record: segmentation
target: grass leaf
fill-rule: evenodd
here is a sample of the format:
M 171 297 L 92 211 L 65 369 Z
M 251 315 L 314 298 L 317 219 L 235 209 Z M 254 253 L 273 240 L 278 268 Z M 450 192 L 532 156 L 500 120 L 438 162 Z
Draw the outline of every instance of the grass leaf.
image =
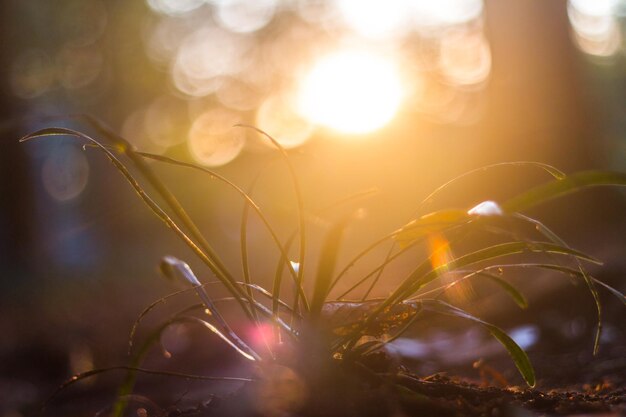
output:
M 545 171 L 554 177 L 555 179 L 560 180 L 566 178 L 566 174 L 557 168 L 551 165 L 539 162 L 529 161 L 515 161 L 511 162 L 497 163 L 477 168 L 466 172 L 452 179 L 440 186 L 425 198 L 420 205 L 420 207 L 427 203 L 432 201 L 435 196 L 455 182 L 470 175 L 480 172 L 484 172 L 495 168 L 508 167 L 537 167 Z
M 403 247 L 411 243 L 416 240 L 436 232 L 440 232 L 446 228 L 468 220 L 469 216 L 466 211 L 454 209 L 446 209 L 433 212 L 422 216 L 418 219 L 412 221 L 403 227 L 395 234 L 394 239 Z
M 572 256 L 593 263 L 601 264 L 601 262 L 581 252 L 565 247 L 551 243 L 541 242 L 520 242 L 518 241 L 499 244 L 478 250 L 462 256 L 449 262 L 439 266 L 422 275 L 425 267 L 430 269 L 430 263 L 424 263 L 419 267 L 407 278 L 396 292 L 391 297 L 396 297 L 391 303 L 400 299 L 407 298 L 414 292 L 438 277 L 444 272 L 453 271 L 456 269 L 505 256 L 527 252 L 551 253 Z
M 504 279 L 494 274 L 486 272 L 477 271 L 476 274 L 487 278 L 493 282 L 501 287 L 515 302 L 520 308 L 525 309 L 528 307 L 528 303 L 526 297 L 514 286 Z
M 316 279 L 314 285 L 314 289 L 310 312 L 312 320 L 317 320 L 327 297 L 332 281 L 332 279 L 343 234 L 349 222 L 354 217 L 349 214 L 334 224 L 327 235 L 321 249 Z
M 584 171 L 569 175 L 565 178 L 558 180 L 549 182 L 531 189 L 517 196 L 510 199 L 501 205 L 505 212 L 512 213 L 526 210 L 540 204 L 555 198 L 578 191 L 585 188 L 599 186 L 626 186 L 626 174 L 622 173 L 606 171 Z
M 530 387 L 534 387 L 536 383 L 534 369 L 525 351 L 509 336 L 500 328 L 490 323 L 484 321 L 455 306 L 439 300 L 419 300 L 418 302 L 424 309 L 443 314 L 451 315 L 473 321 L 482 325 L 487 328 L 490 332 L 506 349 L 510 355 L 523 378 Z

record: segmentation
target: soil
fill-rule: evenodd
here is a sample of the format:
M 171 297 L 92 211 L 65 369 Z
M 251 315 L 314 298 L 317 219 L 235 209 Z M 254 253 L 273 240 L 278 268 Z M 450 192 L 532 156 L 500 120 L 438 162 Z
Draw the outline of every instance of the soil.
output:
M 443 376 L 436 376 L 426 380 L 407 374 L 402 374 L 395 381 L 400 386 L 394 389 L 384 386 L 363 388 L 360 398 L 352 398 L 348 401 L 344 398 L 338 398 L 332 407 L 314 402 L 292 414 L 277 413 L 273 415 L 319 416 L 428 416 L 471 417 L 485 416 L 494 417 L 547 415 L 554 416 L 588 415 L 617 416 L 626 415 L 626 389 L 609 386 L 592 387 L 585 391 L 573 391 L 553 390 L 546 392 L 529 389 L 486 387 Z M 247 386 L 231 396 L 223 398 L 211 397 L 196 407 L 183 410 L 172 407 L 163 414 L 169 417 L 257 416 L 264 415 L 254 408 L 254 395 L 259 387 Z
M 295 367 L 329 370 L 317 380 L 306 377 L 307 385 L 286 367 L 258 373 L 253 381 L 228 394 L 211 395 L 214 389 L 201 384 L 193 385 L 179 379 L 143 376 L 129 404 L 125 417 L 211 417 L 215 416 L 324 417 L 344 416 L 375 417 L 393 416 L 452 417 L 609 416 L 626 416 L 626 328 L 623 321 L 623 305 L 617 300 L 607 299 L 605 305 L 605 339 L 597 356 L 592 355 L 593 324 L 593 306 L 583 288 L 564 290 L 561 295 L 568 303 L 557 303 L 550 297 L 538 300 L 524 313 L 524 320 L 516 322 L 512 318 L 500 317 L 512 327 L 533 323 L 541 337 L 527 350 L 537 373 L 537 388 L 526 388 L 505 351 L 484 331 L 476 329 L 484 340 L 477 340 L 477 357 L 470 351 L 471 360 L 455 363 L 450 362 L 450 356 L 434 356 L 399 362 L 391 358 L 372 356 L 365 365 L 317 367 L 307 357 L 297 361 Z M 76 416 L 108 417 L 110 408 L 101 408 L 110 402 L 120 381 L 118 373 L 95 384 L 68 388 L 48 405 L 45 417 Z M 10 402 L 30 392 L 11 382 L 12 386 L 0 384 L 0 415 L 36 415 L 43 399 L 33 397 L 24 413 L 10 414 Z M 454 336 L 469 330 L 466 325 L 441 318 L 427 317 L 423 322 L 430 326 L 416 329 L 423 340 L 428 340 L 430 332 L 440 339 L 443 333 Z M 195 359 L 189 351 L 182 359 L 194 363 L 205 363 L 205 368 L 191 373 L 230 375 L 219 363 L 207 363 L 201 355 Z M 50 351 L 38 352 L 14 361 L 25 381 L 29 365 L 40 370 L 43 365 L 30 357 L 50 357 Z M 63 379 L 55 374 L 49 378 L 54 383 L 40 390 L 45 399 Z M 456 338 L 451 343 L 459 351 L 468 351 L 467 340 Z M 476 369 L 471 362 L 483 358 L 483 364 Z M 495 343 L 495 354 L 489 354 L 493 350 L 486 343 Z M 207 353 L 200 348 L 198 354 Z

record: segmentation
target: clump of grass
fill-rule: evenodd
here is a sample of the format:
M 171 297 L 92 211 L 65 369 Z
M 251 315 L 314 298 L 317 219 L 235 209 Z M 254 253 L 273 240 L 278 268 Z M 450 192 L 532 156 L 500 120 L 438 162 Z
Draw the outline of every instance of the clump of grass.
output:
M 526 216 L 523 212 L 546 201 L 589 187 L 626 185 L 626 174 L 590 170 L 569 175 L 549 165 L 535 162 L 512 162 L 486 166 L 462 175 L 441 186 L 426 198 L 419 211 L 452 183 L 476 172 L 507 167 L 528 167 L 543 169 L 553 179 L 501 203 L 486 201 L 472 208 L 440 210 L 419 215 L 404 226 L 375 241 L 335 273 L 341 237 L 353 216 L 345 216 L 331 227 L 323 244 L 315 278 L 305 264 L 306 236 L 305 208 L 298 179 L 286 153 L 271 136 L 252 127 L 273 144 L 284 159 L 293 182 L 299 221 L 297 229 L 284 243 L 251 195 L 254 185 L 247 192 L 219 174 L 201 166 L 139 151 L 96 120 L 88 117 L 87 121 L 106 139 L 106 144 L 77 130 L 52 127 L 31 133 L 20 140 L 60 135 L 76 137 L 102 152 L 112 163 L 153 213 L 182 240 L 218 280 L 210 285 L 222 285 L 231 296 L 220 299 L 212 299 L 209 283 L 202 283 L 184 261 L 171 257 L 164 257 L 161 268 L 165 276 L 185 282 L 190 288 L 164 297 L 145 308 L 133 327 L 130 339 L 132 358 L 130 366 L 107 368 L 129 371 L 120 391 L 120 399 L 114 409 L 114 415 L 121 415 L 126 404 L 123 397 L 131 393 L 136 372 L 159 372 L 140 368 L 143 357 L 159 340 L 162 332 L 175 323 L 190 323 L 203 326 L 236 351 L 244 360 L 257 363 L 266 377 L 278 373 L 304 385 L 314 385 L 337 369 L 364 380 L 379 381 L 386 378 L 406 396 L 406 390 L 396 378 L 376 371 L 368 359 L 406 331 L 425 310 L 456 317 L 484 326 L 506 349 L 528 386 L 533 387 L 536 381 L 534 370 L 526 353 L 501 329 L 442 299 L 442 295 L 465 281 L 483 277 L 497 285 L 523 309 L 527 304 L 524 295 L 500 274 L 509 269 L 544 269 L 568 275 L 585 282 L 596 304 L 598 322 L 594 351 L 599 347 L 602 308 L 597 286 L 604 288 L 624 302 L 624 294 L 590 276 L 586 266 L 600 261 L 571 247 L 539 220 Z M 146 163 L 147 159 L 198 171 L 236 191 L 246 204 L 241 219 L 241 277 L 228 268 L 175 197 Z M 394 291 L 382 298 L 371 297 L 384 269 L 405 253 L 437 236 L 449 245 L 472 244 L 471 235 L 477 231 L 498 236 L 499 243 L 474 248 L 457 256 L 433 252 L 416 263 L 415 269 L 400 281 Z M 251 209 L 260 218 L 280 254 L 271 289 L 264 288 L 251 281 L 248 261 L 247 224 Z M 167 299 L 189 291 L 195 292 L 200 300 L 157 326 L 138 348 L 134 348 L 135 331 L 144 316 Z M 266 338 L 264 351 L 257 351 L 233 330 L 219 311 L 221 302 L 236 302 L 248 321 L 255 326 L 270 325 L 274 331 Z M 384 261 L 338 296 L 330 297 L 337 284 L 344 280 L 350 268 L 379 246 L 390 243 L 390 249 Z M 295 292 L 290 303 L 281 293 L 285 271 L 290 279 Z M 78 380 L 106 371 L 101 369 L 74 376 L 62 388 Z M 517 225 L 531 226 L 533 232 L 528 236 L 519 236 Z M 163 204 L 159 204 L 139 180 L 148 182 Z M 313 279 L 312 294 L 304 290 L 306 279 Z M 276 407 L 297 408 L 297 400 Z M 522 262 L 510 256 L 517 254 L 528 254 Z M 298 248 L 296 258 L 289 256 L 296 241 Z M 360 298 L 350 298 L 358 289 L 365 290 Z M 440 278 L 445 274 L 455 278 L 442 284 Z M 130 164 L 137 170 L 138 175 L 131 173 Z M 184 374 L 164 373 L 174 377 Z

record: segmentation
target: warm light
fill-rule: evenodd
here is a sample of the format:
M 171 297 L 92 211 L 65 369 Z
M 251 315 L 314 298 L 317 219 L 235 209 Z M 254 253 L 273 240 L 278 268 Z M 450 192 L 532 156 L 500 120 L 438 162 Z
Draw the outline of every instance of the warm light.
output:
M 458 304 L 463 303 L 472 298 L 473 294 L 472 288 L 469 282 L 464 280 L 457 280 L 453 273 L 448 270 L 449 263 L 454 260 L 454 256 L 451 250 L 449 241 L 441 234 L 434 233 L 428 236 L 428 242 L 430 255 L 430 259 L 433 269 L 438 269 L 442 284 L 446 287 L 446 295 L 452 301 Z
M 435 1 L 421 0 L 417 1 L 413 1 L 407 1 L 409 12 L 414 22 L 415 28 L 419 31 L 429 31 L 434 28 L 443 27 L 448 27 L 466 23 L 481 17 L 483 9 L 483 0 L 439 0 Z
M 243 33 L 254 32 L 264 27 L 270 22 L 273 17 L 278 4 L 278 0 L 257 0 L 253 1 L 241 0 L 230 0 L 226 2 L 221 2 L 216 4 L 216 19 L 221 26 L 230 31 Z
M 222 108 L 215 108 L 201 114 L 192 124 L 188 137 L 188 147 L 191 154 L 196 161 L 204 165 L 211 166 L 219 166 L 227 164 L 237 157 L 242 150 L 245 143 L 245 130 L 233 127 L 242 121 L 238 114 Z
M 489 46 L 487 41 L 481 32 L 455 31 L 450 31 L 441 39 L 441 47 L 439 61 L 440 68 L 446 80 L 454 85 L 473 85 L 478 84 L 486 80 L 489 75 L 491 68 L 491 55 Z
M 394 64 L 385 57 L 358 51 L 344 51 L 324 58 L 316 64 L 303 82 L 299 99 L 299 110 L 307 118 L 316 123 L 347 133 L 366 133 L 380 128 L 389 122 L 397 112 L 402 98 L 402 90 L 400 78 Z
M 259 128 L 268 133 L 282 146 L 287 149 L 296 147 L 302 145 L 309 139 L 313 132 L 313 126 L 294 111 L 294 107 L 287 98 L 277 95 L 272 95 L 266 99 L 257 111 L 256 123 Z M 267 141 L 262 142 L 273 148 L 273 145 Z
M 392 35 L 403 35 L 407 28 L 408 20 L 407 8 L 404 0 L 394 0 L 382 2 L 378 0 L 340 0 L 337 4 L 342 15 L 348 24 L 361 35 L 374 38 L 384 37 Z

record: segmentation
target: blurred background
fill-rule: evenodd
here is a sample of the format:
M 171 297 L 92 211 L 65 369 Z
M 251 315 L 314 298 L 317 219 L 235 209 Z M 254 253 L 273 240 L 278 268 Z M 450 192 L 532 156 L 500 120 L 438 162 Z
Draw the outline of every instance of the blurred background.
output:
M 287 149 L 302 187 L 310 238 L 307 262 L 312 277 L 318 248 L 329 224 L 347 211 L 362 208 L 359 220 L 347 230 L 340 265 L 376 239 L 409 221 L 428 192 L 465 171 L 496 162 L 531 160 L 552 164 L 567 172 L 584 169 L 626 169 L 626 3 L 622 0 L 514 1 L 476 0 L 417 1 L 297 0 L 111 0 L 9 1 L 1 2 L 0 92 L 0 405 L 0 416 L 22 416 L 67 376 L 86 369 L 124 363 L 127 334 L 136 315 L 153 300 L 178 288 L 160 277 L 156 266 L 163 255 L 172 254 L 188 261 L 203 280 L 212 278 L 174 236 L 153 216 L 102 154 L 72 138 L 60 137 L 20 144 L 18 138 L 41 127 L 58 126 L 75 128 L 107 141 L 80 116 L 93 115 L 141 150 L 200 164 L 218 172 L 246 190 L 256 180 L 253 196 L 284 239 L 297 225 L 293 187 L 286 167 L 271 144 L 257 132 L 233 125 L 246 124 L 265 130 Z M 606 261 L 602 277 L 624 291 L 625 205 L 623 193 L 605 188 L 566 198 L 533 212 L 576 247 Z M 241 198 L 226 187 L 196 172 L 155 163 L 150 165 L 177 194 L 231 270 L 240 275 Z M 503 168 L 469 177 L 440 196 L 429 208 L 469 208 L 486 199 L 502 201 L 527 186 L 548 180 L 544 172 L 530 168 Z M 253 279 L 263 285 L 270 283 L 277 256 L 259 219 L 251 215 L 248 237 Z M 179 330 L 173 350 L 200 357 L 208 373 L 217 373 L 212 358 L 234 357 L 211 339 Z M 506 328 L 522 325 L 510 305 L 474 303 L 476 311 Z M 522 280 L 537 300 L 552 301 L 562 290 L 551 280 Z M 551 317 L 555 324 L 590 330 L 594 323 L 573 312 L 569 318 Z M 343 289 L 384 257 L 385 249 L 349 275 Z M 623 343 L 625 330 L 618 322 L 608 333 Z M 349 196 L 372 190 L 328 211 L 323 209 Z M 408 261 L 389 272 L 402 276 L 412 268 Z M 593 312 L 592 303 L 579 286 L 583 307 Z M 393 288 L 394 279 L 381 281 L 381 294 Z M 612 354 L 624 356 L 624 343 Z M 585 338 L 585 353 L 591 349 L 591 339 Z M 190 370 L 188 360 L 175 365 Z M 433 361 L 428 371 L 439 370 Z

